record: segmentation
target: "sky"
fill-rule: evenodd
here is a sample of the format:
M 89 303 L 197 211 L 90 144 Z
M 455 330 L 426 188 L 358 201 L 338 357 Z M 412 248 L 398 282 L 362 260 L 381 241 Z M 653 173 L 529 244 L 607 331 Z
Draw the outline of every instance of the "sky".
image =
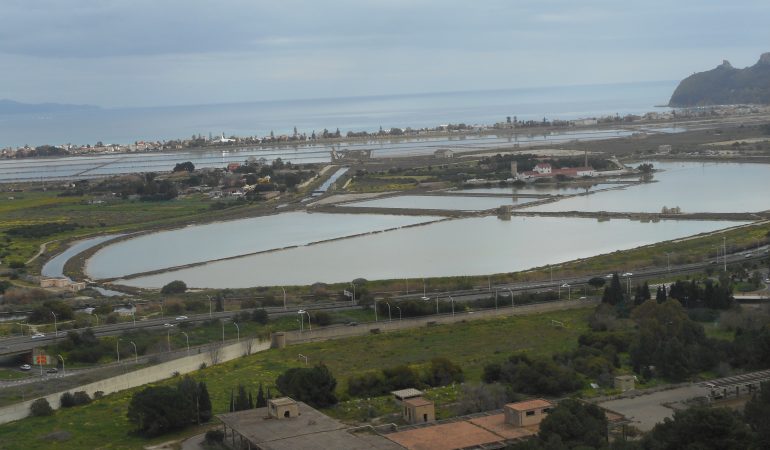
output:
M 263 0 L 3 0 L 0 4 L 0 97 L 29 103 L 46 102 L 90 104 L 108 107 L 155 106 L 243 102 L 270 100 L 360 96 L 645 81 L 678 80 L 698 71 L 709 70 L 727 59 L 737 68 L 754 64 L 761 53 L 770 51 L 770 3 L 766 0 L 651 0 L 647 1 L 501 0 L 331 0 L 325 1 Z

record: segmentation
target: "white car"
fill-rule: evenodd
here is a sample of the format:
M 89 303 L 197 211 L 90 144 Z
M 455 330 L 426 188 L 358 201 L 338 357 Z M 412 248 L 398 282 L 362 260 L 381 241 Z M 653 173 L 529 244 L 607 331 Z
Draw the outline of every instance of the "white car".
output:
M 24 364 L 20 366 L 21 371 L 22 370 L 31 370 L 31 366 L 28 364 Z
M 186 320 L 189 318 L 186 316 L 179 316 L 175 318 L 177 319 L 175 320 Z
M 41 333 L 38 332 L 38 333 L 33 334 L 31 338 L 34 339 L 45 337 L 45 334 Z
M 173 327 L 176 325 L 169 323 L 164 323 L 163 326 L 166 327 Z
M 622 275 L 624 277 L 628 277 L 633 276 L 633 273 L 629 272 L 627 272 Z

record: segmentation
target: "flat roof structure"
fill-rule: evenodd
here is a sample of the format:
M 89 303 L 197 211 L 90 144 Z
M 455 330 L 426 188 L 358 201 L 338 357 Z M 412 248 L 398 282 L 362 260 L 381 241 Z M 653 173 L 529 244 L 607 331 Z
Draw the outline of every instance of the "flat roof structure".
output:
M 536 435 L 539 430 L 539 426 L 518 427 L 513 427 L 505 422 L 505 414 L 495 414 L 487 416 L 470 419 L 469 422 L 491 432 L 508 440 L 516 440 Z
M 415 397 L 419 397 L 423 395 L 423 392 L 417 389 L 411 388 L 406 388 L 408 389 L 403 389 L 390 392 L 395 398 L 399 400 L 403 400 Z
M 267 407 L 217 415 L 225 427 L 225 438 L 229 443 L 247 448 L 267 450 L 324 450 L 328 449 L 349 450 L 369 449 L 378 450 L 401 450 L 401 446 L 381 436 L 371 433 L 350 433 L 347 426 L 301 402 L 296 402 L 299 409 L 299 417 L 279 419 L 269 417 Z
M 534 399 L 532 400 L 525 401 L 514 403 L 506 404 L 505 407 L 510 408 L 517 411 L 526 411 L 539 408 L 545 408 L 552 407 L 553 403 L 543 399 Z
M 503 441 L 502 437 L 469 422 L 462 421 L 418 428 L 386 435 L 388 439 L 410 450 L 450 450 L 496 443 Z

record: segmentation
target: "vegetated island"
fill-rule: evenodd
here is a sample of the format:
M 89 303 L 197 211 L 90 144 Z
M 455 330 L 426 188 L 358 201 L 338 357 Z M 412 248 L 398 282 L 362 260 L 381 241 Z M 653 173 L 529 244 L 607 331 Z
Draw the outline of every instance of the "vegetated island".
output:
M 720 65 L 709 71 L 696 73 L 684 79 L 675 90 L 669 102 L 669 107 L 690 107 L 720 105 L 755 104 L 770 104 L 770 52 L 761 54 L 759 61 L 755 65 L 741 69 L 736 69 L 726 60 Z

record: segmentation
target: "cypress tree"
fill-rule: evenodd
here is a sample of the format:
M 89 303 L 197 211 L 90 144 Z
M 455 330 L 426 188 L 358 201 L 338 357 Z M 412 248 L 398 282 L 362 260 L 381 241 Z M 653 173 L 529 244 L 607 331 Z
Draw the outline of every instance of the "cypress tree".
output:
M 267 406 L 267 402 L 265 396 L 262 383 L 260 383 L 259 386 L 256 402 L 256 407 L 258 408 Z
M 251 391 L 249 391 L 248 396 L 248 404 L 249 408 L 247 409 L 254 409 L 254 404 Z
M 205 382 L 201 381 L 199 384 L 198 393 L 198 403 L 199 422 L 207 422 L 211 419 L 212 415 L 212 407 L 210 397 Z

